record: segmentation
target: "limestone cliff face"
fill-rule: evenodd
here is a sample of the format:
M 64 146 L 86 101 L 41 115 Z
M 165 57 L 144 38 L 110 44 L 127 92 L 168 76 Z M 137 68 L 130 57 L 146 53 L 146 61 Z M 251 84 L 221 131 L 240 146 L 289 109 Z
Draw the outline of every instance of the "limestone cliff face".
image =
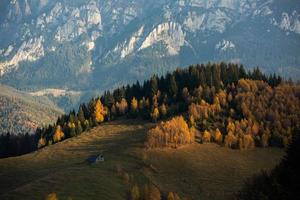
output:
M 42 36 L 41 36 L 37 38 L 32 38 L 27 41 L 24 41 L 14 55 L 13 52 L 13 46 L 9 46 L 8 48 L 4 54 L 6 56 L 13 54 L 13 55 L 11 59 L 5 62 L 1 63 L 0 64 L 0 75 L 4 74 L 5 73 L 9 70 L 11 70 L 17 68 L 20 62 L 24 61 L 28 61 L 33 62 L 44 56 L 44 49 L 43 42 L 44 40 Z
M 178 24 L 174 22 L 166 22 L 168 23 L 164 23 L 160 24 L 151 31 L 147 36 L 139 49 L 140 50 L 150 47 L 154 44 L 161 41 L 167 45 L 167 50 L 170 56 L 171 55 L 175 55 L 179 54 L 180 48 L 184 45 L 185 41 L 185 36 L 180 24 Z

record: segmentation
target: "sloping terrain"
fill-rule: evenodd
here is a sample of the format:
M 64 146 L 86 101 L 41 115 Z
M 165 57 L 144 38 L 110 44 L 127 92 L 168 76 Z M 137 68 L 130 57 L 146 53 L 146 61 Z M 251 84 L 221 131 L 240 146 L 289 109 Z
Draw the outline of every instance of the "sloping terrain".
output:
M 143 147 L 146 131 L 155 125 L 137 120 L 120 120 L 112 122 L 106 123 L 79 136 L 45 148 L 33 153 L 18 157 L 0 160 L 0 199 L 42 199 L 50 193 L 55 192 L 60 199 L 109 199 L 122 200 L 127 198 L 130 185 L 136 183 L 141 187 L 149 181 L 158 186 L 164 196 L 171 190 L 188 199 L 229 199 L 241 186 L 244 179 L 263 169 L 272 169 L 284 154 L 282 149 L 274 148 L 258 149 L 246 151 L 233 150 L 221 147 L 214 144 L 195 144 L 177 149 L 151 150 L 145 150 Z M 102 153 L 106 161 L 94 164 L 90 164 L 86 161 L 89 157 Z M 122 174 L 128 174 L 127 180 L 123 178 Z
M 57 117 L 64 113 L 61 109 L 60 109 L 47 98 L 45 97 L 34 97 L 24 92 L 18 91 L 10 87 L 0 85 L 0 133 L 5 134 L 9 132 L 13 134 L 24 133 L 28 132 L 30 133 L 34 132 L 37 126 L 51 123 L 57 119 Z

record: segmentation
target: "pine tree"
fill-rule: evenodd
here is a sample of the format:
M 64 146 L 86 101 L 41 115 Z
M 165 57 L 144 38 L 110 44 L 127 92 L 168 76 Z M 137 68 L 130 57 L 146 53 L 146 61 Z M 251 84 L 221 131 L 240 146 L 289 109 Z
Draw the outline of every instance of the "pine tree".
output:
M 76 135 L 80 135 L 83 131 L 83 130 L 80 120 L 77 124 L 76 129 Z
M 150 96 L 151 94 L 151 98 L 152 97 L 157 94 L 158 88 L 158 81 L 156 76 L 153 76 L 150 81 L 151 87 L 150 85 L 151 92 Z
M 178 90 L 177 84 L 174 76 L 172 75 L 170 75 L 169 78 L 168 82 L 169 90 L 168 92 L 170 97 L 174 100 L 172 101 L 176 101 Z
M 159 107 L 159 113 L 160 113 L 162 118 L 165 118 L 167 114 L 167 108 L 164 103 Z
M 78 116 L 78 120 L 82 123 L 84 123 L 85 119 L 85 118 L 83 110 L 82 105 L 80 105 L 77 116 Z

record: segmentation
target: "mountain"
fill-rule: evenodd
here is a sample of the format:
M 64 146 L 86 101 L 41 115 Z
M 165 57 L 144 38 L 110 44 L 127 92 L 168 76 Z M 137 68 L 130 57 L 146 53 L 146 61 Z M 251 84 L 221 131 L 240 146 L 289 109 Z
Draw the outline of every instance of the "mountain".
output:
M 63 111 L 53 104 L 48 98 L 44 97 L 34 97 L 31 95 L 24 92 L 18 91 L 10 87 L 0 85 L 0 134 L 5 134 L 9 132 L 13 134 L 26 133 L 34 133 L 36 128 L 41 125 L 45 124 L 53 123 L 57 118 L 59 116 L 63 114 Z
M 96 90 L 103 90 L 144 79 L 155 73 L 160 75 L 178 67 L 196 63 L 212 61 L 222 61 L 242 63 L 248 67 L 261 66 L 265 72 L 271 73 L 276 72 L 288 78 L 298 79 L 300 72 L 300 3 L 296 0 L 186 0 L 164 0 L 155 2 L 143 0 L 77 0 L 73 1 L 59 0 L 3 0 L 0 4 L 0 82 L 22 89 L 28 88 L 36 90 L 57 88 L 77 91 Z

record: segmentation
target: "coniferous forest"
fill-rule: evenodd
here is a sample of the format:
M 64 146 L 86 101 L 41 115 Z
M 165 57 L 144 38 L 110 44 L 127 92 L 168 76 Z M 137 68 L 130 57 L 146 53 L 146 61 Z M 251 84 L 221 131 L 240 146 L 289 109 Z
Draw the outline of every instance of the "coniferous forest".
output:
M 297 127 L 299 127 L 300 111 L 299 101 L 300 93 L 300 86 L 289 82 L 283 81 L 281 77 L 276 75 L 265 75 L 257 68 L 247 71 L 242 65 L 221 63 L 194 65 L 184 69 L 178 69 L 161 77 L 153 76 L 142 84 L 138 82 L 132 85 L 123 86 L 111 91 L 104 92 L 102 96 L 91 99 L 87 104 L 81 104 L 77 112 L 74 110 L 67 114 L 60 116 L 54 124 L 37 128 L 35 135 L 13 136 L 9 134 L 1 136 L 1 157 L 20 155 L 47 146 L 78 135 L 106 121 L 110 121 L 121 117 L 136 118 L 154 121 L 169 119 L 177 115 L 182 115 L 185 123 L 178 123 L 188 128 L 188 132 L 193 132 L 185 135 L 189 137 L 194 136 L 186 141 L 196 140 L 201 143 L 210 142 L 216 142 L 231 148 L 247 149 L 255 146 L 264 147 L 269 145 L 283 147 L 288 145 Z M 151 147 L 168 145 L 166 141 L 171 141 L 177 145 L 186 140 L 182 134 L 171 136 L 167 139 L 165 134 L 159 134 L 159 129 L 149 131 L 148 138 L 152 142 Z M 15 148 L 20 144 L 23 148 Z

